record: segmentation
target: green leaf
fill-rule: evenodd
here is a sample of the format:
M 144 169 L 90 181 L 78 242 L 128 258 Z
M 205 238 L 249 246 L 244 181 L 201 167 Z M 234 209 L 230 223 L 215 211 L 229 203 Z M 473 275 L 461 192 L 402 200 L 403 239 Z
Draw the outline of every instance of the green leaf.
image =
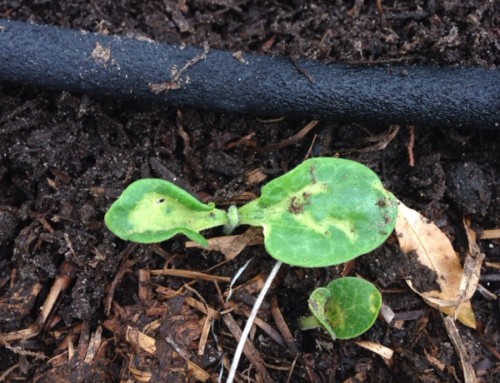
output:
M 367 281 L 359 278 L 351 277 L 345 277 L 330 282 L 327 286 L 314 290 L 309 299 L 309 307 L 314 316 L 333 338 L 348 339 L 356 337 L 368 330 L 373 324 L 377 317 L 382 304 L 381 294 L 374 285 Z
M 264 227 L 265 247 L 271 256 L 287 264 L 306 267 L 323 267 L 345 262 L 374 249 L 384 242 L 394 229 L 397 213 L 397 203 L 393 195 L 385 189 L 377 175 L 364 165 L 353 161 L 335 158 L 311 158 L 284 175 L 272 181 L 263 187 L 261 197 L 239 208 L 240 223 Z
M 113 203 L 105 216 L 105 224 L 114 234 L 123 239 L 141 243 L 152 243 L 164 241 L 178 234 L 182 234 L 206 247 L 208 243 L 199 231 L 213 227 L 227 224 L 228 220 L 226 212 L 215 208 L 214 203 L 204 204 L 193 196 L 171 183 L 160 179 L 141 179 L 130 184 L 123 192 L 119 199 Z

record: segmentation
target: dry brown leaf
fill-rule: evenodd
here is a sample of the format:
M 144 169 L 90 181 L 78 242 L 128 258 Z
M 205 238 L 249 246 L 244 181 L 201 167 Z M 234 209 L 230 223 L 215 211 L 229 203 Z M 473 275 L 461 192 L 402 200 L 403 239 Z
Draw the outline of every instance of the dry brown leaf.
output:
M 263 242 L 263 238 L 262 229 L 257 227 L 250 227 L 243 233 L 239 235 L 224 236 L 208 239 L 209 245 L 208 249 L 212 251 L 218 251 L 225 255 L 226 260 L 232 260 L 244 250 L 248 246 L 262 244 Z M 197 247 L 201 247 L 198 243 L 191 241 L 187 241 L 185 245 L 186 248 Z
M 418 257 L 418 261 L 435 272 L 441 291 L 416 292 L 430 305 L 449 315 L 454 316 L 465 325 L 473 328 L 477 326 L 470 301 L 461 302 L 457 306 L 457 301 L 461 298 L 460 286 L 464 273 L 458 257 L 454 250 L 450 241 L 442 231 L 433 223 L 423 216 L 399 202 L 399 209 L 397 221 L 395 228 L 401 249 L 406 253 L 414 252 Z M 410 287 L 415 291 L 412 285 L 407 281 Z

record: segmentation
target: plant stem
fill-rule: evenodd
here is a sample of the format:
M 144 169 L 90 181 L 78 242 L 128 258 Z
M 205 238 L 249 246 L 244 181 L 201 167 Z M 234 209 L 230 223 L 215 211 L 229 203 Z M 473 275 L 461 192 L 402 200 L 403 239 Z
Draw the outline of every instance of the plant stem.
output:
M 313 329 L 322 327 L 321 323 L 313 316 L 308 316 L 300 319 L 298 325 L 301 330 L 311 330 Z
M 227 211 L 227 215 L 228 223 L 224 226 L 223 230 L 225 235 L 228 235 L 232 233 L 236 227 L 238 227 L 240 223 L 240 217 L 239 212 L 236 206 L 235 205 L 231 205 Z
M 257 317 L 258 311 L 269 289 L 281 266 L 283 262 L 277 261 L 273 267 L 269 275 L 266 280 L 264 285 L 253 307 L 247 322 L 239 340 L 232 362 L 229 373 L 226 383 L 232 383 L 235 377 L 240 358 L 244 348 L 245 343 L 247 339 L 256 317 Z

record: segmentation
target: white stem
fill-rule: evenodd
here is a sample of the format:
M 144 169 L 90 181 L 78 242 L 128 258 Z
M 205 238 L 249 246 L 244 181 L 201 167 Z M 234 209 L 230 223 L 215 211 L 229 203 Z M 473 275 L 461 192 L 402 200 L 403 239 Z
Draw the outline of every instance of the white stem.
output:
M 232 233 L 236 227 L 238 227 L 240 223 L 240 216 L 237 208 L 235 205 L 231 205 L 228 210 L 227 213 L 228 223 L 223 227 L 224 234 L 228 235 Z
M 254 322 L 260 307 L 270 287 L 280 268 L 282 264 L 282 261 L 277 261 L 273 267 L 269 275 L 266 280 L 264 285 L 260 293 L 255 302 L 247 322 L 239 340 L 232 362 L 229 373 L 226 383 L 232 383 L 235 377 L 240 358 L 243 351 L 244 346 Z

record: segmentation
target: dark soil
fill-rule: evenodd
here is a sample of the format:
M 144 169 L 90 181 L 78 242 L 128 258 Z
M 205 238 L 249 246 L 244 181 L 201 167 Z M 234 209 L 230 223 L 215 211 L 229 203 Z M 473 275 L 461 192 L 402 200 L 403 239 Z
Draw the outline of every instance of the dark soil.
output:
M 0 381 L 73 382 L 195 382 L 194 362 L 215 382 L 223 364 L 229 362 L 237 343 L 223 319 L 215 319 L 203 352 L 198 352 L 207 305 L 219 312 L 228 310 L 241 328 L 257 294 L 258 286 L 274 263 L 261 245 L 248 247 L 234 261 L 224 262 L 223 254 L 184 248 L 184 237 L 153 246 L 130 245 L 114 237 L 103 225 L 103 214 L 128 183 L 142 177 L 158 177 L 173 181 L 201 198 L 222 204 L 248 200 L 265 182 L 254 171 L 270 180 L 299 164 L 307 156 L 340 156 L 357 160 L 373 168 L 397 197 L 438 224 L 450 237 L 462 256 L 467 247 L 462 218 L 469 217 L 477 231 L 500 227 L 500 130 L 468 130 L 401 126 L 394 140 L 385 139 L 393 127 L 349 125 L 324 120 L 299 142 L 279 149 L 254 151 L 294 136 L 309 120 L 262 121 L 254 116 L 230 115 L 128 103 L 113 99 L 97 100 L 84 95 L 52 91 L 3 82 L 0 86 L 0 352 Z M 493 68 L 499 64 L 498 12 L 493 1 L 383 1 L 382 14 L 375 1 L 125 1 L 72 1 L 0 1 L 0 17 L 134 37 L 146 37 L 159 41 L 256 52 L 355 64 L 425 64 L 437 66 L 479 66 Z M 265 364 L 264 373 L 242 359 L 242 381 L 311 382 L 459 382 L 464 380 L 459 358 L 444 327 L 441 314 L 428 306 L 406 286 L 405 278 L 411 277 L 418 288 L 432 287 L 434 277 L 402 255 L 393 236 L 384 246 L 357 260 L 348 274 L 363 276 L 381 288 L 385 302 L 403 321 L 400 327 L 380 319 L 362 338 L 380 343 L 396 351 L 389 362 L 349 341 L 332 341 L 324 331 L 298 331 L 297 319 L 306 313 L 308 293 L 342 273 L 342 267 L 307 269 L 283 267 L 259 316 L 272 327 L 277 328 L 271 312 L 271 297 L 275 297 L 300 353 L 295 354 L 292 346 L 280 345 L 258 327 L 251 340 Z M 472 302 L 479 325 L 476 331 L 457 324 L 479 382 L 500 382 L 500 301 L 475 293 Z M 229 307 L 221 296 L 229 289 L 227 283 L 155 275 L 147 271 L 165 268 L 197 271 L 231 278 L 251 258 Z M 500 239 L 478 241 L 487 262 L 482 266 L 483 286 L 499 296 Z M 41 307 L 58 277 L 69 284 L 58 297 L 47 319 L 40 323 Z M 154 339 L 156 349 L 146 349 L 132 328 Z M 414 148 L 408 146 L 414 131 Z M 221 235 L 215 229 L 206 236 Z M 193 301 L 205 302 L 194 308 Z

